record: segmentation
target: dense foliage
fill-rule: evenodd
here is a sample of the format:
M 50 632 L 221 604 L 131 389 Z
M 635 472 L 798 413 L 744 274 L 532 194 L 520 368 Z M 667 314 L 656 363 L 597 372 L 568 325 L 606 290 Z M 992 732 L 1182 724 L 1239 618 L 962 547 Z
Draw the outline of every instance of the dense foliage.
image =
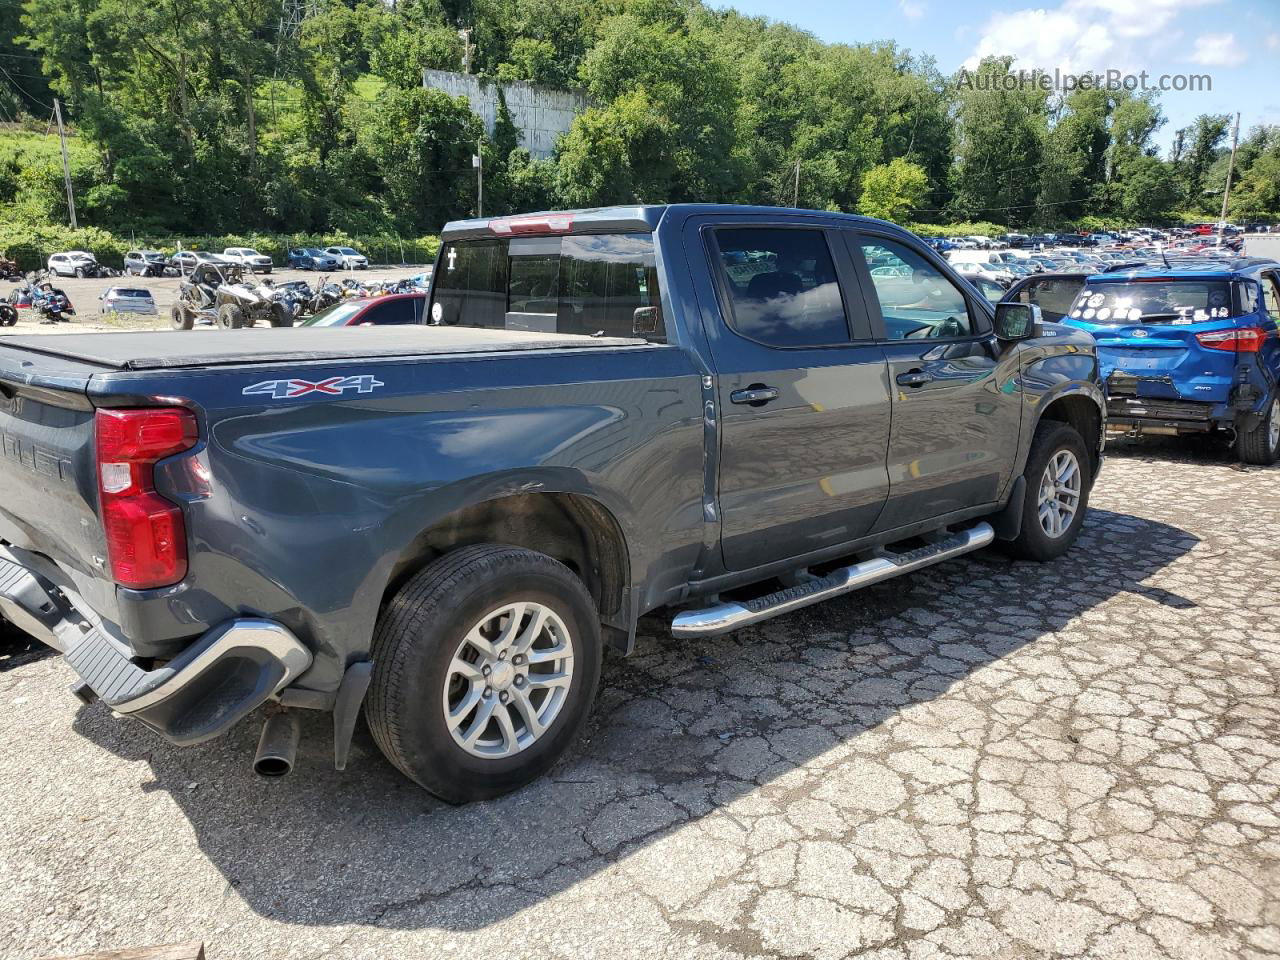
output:
M 1171 157 L 1159 157 L 1152 138 L 1165 122 L 1155 97 L 1084 89 L 1061 96 L 942 76 L 931 61 L 888 44 L 829 45 L 796 28 L 680 0 L 298 0 L 304 16 L 297 31 L 283 30 L 282 0 L 23 0 L 0 13 L 0 121 L 25 118 L 28 132 L 0 135 L 0 218 L 31 224 L 66 222 L 58 141 L 44 133 L 53 96 L 61 97 L 73 129 L 71 162 L 80 222 L 122 234 L 246 231 L 418 236 L 475 210 L 475 142 L 484 136 L 486 213 L 628 201 L 723 200 L 851 210 L 918 222 L 976 221 L 1013 227 L 1216 215 L 1224 179 L 1228 117 L 1204 116 L 1178 134 Z M 463 100 L 421 88 L 422 68 L 460 70 L 465 59 L 484 80 L 582 88 L 592 101 L 548 161 L 531 158 L 504 112 L 490 137 Z M 1242 139 L 1231 215 L 1239 219 L 1280 218 L 1280 127 L 1258 127 Z M 988 59 L 978 72 L 1003 76 L 1010 63 Z

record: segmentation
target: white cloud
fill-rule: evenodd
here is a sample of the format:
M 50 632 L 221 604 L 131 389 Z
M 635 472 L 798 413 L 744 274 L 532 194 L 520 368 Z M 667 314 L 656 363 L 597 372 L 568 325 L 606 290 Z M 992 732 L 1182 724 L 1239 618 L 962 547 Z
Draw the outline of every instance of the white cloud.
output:
M 1237 64 L 1247 59 L 1247 53 L 1238 43 L 1233 33 L 1212 33 L 1200 35 L 1197 39 L 1190 59 L 1194 62 L 1206 66 L 1229 66 Z
M 903 15 L 909 20 L 917 20 L 924 16 L 926 11 L 925 4 L 916 0 L 898 0 L 898 4 Z
M 1272 50 L 1280 50 L 1280 33 L 1271 33 L 1266 39 L 1267 47 Z
M 971 69 L 985 56 L 1013 56 L 1021 68 L 1061 69 L 1063 73 L 1114 70 L 1135 73 L 1143 69 L 1165 64 L 1185 53 L 1176 45 L 1181 33 L 1175 25 L 1179 17 L 1193 9 L 1216 4 L 1223 0 L 1063 0 L 1057 5 L 997 13 L 989 19 L 965 67 Z

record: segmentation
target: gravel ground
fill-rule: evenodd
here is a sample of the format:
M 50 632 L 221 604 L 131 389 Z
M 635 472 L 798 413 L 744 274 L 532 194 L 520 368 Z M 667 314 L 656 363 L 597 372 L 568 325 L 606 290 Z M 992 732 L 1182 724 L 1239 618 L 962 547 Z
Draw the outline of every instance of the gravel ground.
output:
M 878 960 L 953 957 L 1245 960 L 1280 956 L 1280 543 L 1280 470 L 1239 469 L 1211 450 L 1190 457 L 1169 443 L 1122 447 L 1108 459 L 1080 545 L 1063 562 L 1037 567 L 987 551 L 721 639 L 680 644 L 649 618 L 632 659 L 610 658 L 588 738 L 543 781 L 499 801 L 450 809 L 395 774 L 361 728 L 349 770 L 333 772 L 324 717 L 308 717 L 298 769 L 284 781 L 256 780 L 248 769 L 259 726 L 248 721 L 223 740 L 183 751 L 66 693 L 72 672 L 58 659 L 19 645 L 0 662 L 0 733 L 8 751 L 0 776 L 8 823 L 0 833 L 0 956 L 19 958 L 204 938 L 210 959 L 344 957 L 866 957 Z
M 176 297 L 180 279 L 176 277 L 152 278 L 121 277 L 110 279 L 59 278 L 52 281 L 67 294 L 78 314 L 69 324 L 41 325 L 39 315 L 25 308 L 20 311 L 18 323 L 13 327 L 0 327 L 0 334 L 61 333 L 163 329 L 170 329 L 169 310 Z M 111 286 L 140 287 L 151 291 L 157 306 L 157 316 L 112 315 L 104 317 L 100 313 L 99 297 Z M 407 267 L 375 267 L 365 270 L 329 274 L 336 279 L 351 276 L 363 281 L 397 280 L 423 272 L 425 268 L 421 266 Z M 301 279 L 313 285 L 321 273 L 276 268 L 268 278 L 277 283 Z M 0 299 L 6 298 L 16 284 L 0 282 Z M 197 325 L 194 330 L 207 331 L 215 328 Z

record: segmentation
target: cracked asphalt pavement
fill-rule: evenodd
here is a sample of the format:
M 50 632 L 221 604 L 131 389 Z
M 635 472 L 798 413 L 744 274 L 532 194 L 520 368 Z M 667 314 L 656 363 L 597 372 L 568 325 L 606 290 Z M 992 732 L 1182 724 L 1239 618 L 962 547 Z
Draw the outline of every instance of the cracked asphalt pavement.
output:
M 360 730 L 348 771 L 334 773 L 326 717 L 307 716 L 298 768 L 286 780 L 260 781 L 249 770 L 259 725 L 246 721 L 224 740 L 184 751 L 69 695 L 70 668 L 19 642 L 0 658 L 0 798 L 0 956 L 16 959 L 203 938 L 210 958 L 548 957 L 864 957 L 886 960 L 951 957 L 1256 960 L 1280 955 L 1280 469 L 1236 469 L 1222 456 L 1168 444 L 1125 445 L 1108 458 L 1080 544 L 1065 560 L 1039 567 L 987 551 L 720 639 L 678 643 L 655 617 L 644 621 L 635 657 L 609 658 L 587 738 L 541 782 L 498 801 L 451 809 L 398 776 Z

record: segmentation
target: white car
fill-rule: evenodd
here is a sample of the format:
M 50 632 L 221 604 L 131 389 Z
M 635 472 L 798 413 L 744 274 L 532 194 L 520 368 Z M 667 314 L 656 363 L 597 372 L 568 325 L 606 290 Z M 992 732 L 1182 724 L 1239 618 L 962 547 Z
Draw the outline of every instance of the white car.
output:
M 49 258 L 47 264 L 49 271 L 57 276 L 74 277 L 84 277 L 96 272 L 97 268 L 97 261 L 93 254 L 85 251 L 69 251 L 52 254 Z
M 332 246 L 325 248 L 324 252 L 338 259 L 344 269 L 367 269 L 369 265 L 368 258 L 351 247 L 341 246 Z
M 253 248 L 234 247 L 224 249 L 221 256 L 225 261 L 239 264 L 242 267 L 255 273 L 271 274 L 274 261 L 268 256 L 261 254 Z
M 150 291 L 144 288 L 120 287 L 110 287 L 100 297 L 100 313 L 128 313 L 146 315 L 156 315 L 157 311 L 154 299 Z

